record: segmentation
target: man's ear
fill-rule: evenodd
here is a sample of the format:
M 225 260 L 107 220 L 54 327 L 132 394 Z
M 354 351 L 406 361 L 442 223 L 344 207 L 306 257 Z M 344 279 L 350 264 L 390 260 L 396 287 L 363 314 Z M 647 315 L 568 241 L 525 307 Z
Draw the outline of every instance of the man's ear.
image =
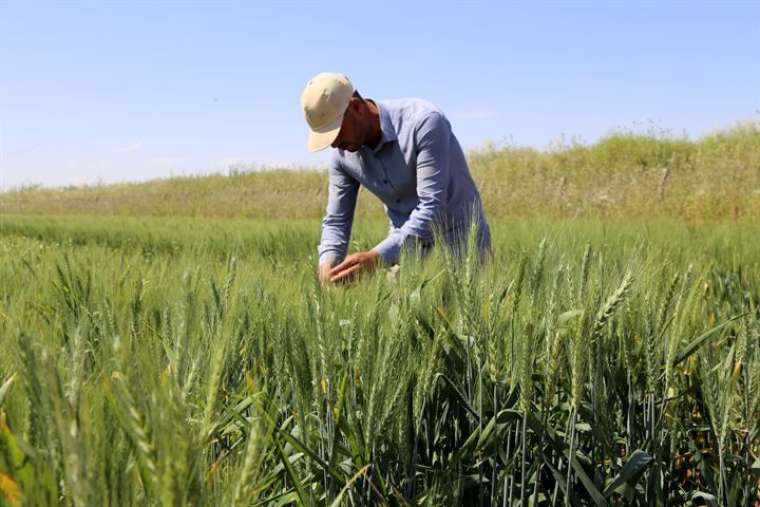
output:
M 353 109 L 355 112 L 360 113 L 361 111 L 362 106 L 364 105 L 362 100 L 356 96 L 352 96 L 349 103 L 349 107 Z

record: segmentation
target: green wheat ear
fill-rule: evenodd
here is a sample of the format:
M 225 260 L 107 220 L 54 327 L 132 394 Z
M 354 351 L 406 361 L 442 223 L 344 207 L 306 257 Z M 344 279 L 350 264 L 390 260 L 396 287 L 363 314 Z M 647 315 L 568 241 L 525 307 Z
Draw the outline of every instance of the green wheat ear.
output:
M 616 310 L 624 300 L 633 280 L 632 274 L 629 270 L 625 275 L 620 285 L 612 295 L 607 300 L 597 315 L 592 328 L 592 333 L 595 337 L 599 335 Z
M 125 431 L 129 435 L 139 462 L 140 473 L 146 488 L 150 493 L 154 492 L 159 483 L 158 473 L 155 456 L 155 449 L 148 432 L 144 418 L 138 409 L 134 399 L 128 388 L 124 375 L 119 372 L 114 372 L 111 377 L 113 390 L 115 409 L 120 416 Z

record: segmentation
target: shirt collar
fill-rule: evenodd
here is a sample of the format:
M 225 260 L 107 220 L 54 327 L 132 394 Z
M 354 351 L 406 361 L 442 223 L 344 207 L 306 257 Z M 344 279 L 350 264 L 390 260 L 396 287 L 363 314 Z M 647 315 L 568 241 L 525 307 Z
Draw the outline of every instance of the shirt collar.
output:
M 384 145 L 397 139 L 397 133 L 391 121 L 390 116 L 386 108 L 379 103 L 371 99 L 366 99 L 376 105 L 378 109 L 380 118 L 381 137 L 376 147 L 370 150 L 374 153 L 377 153 Z

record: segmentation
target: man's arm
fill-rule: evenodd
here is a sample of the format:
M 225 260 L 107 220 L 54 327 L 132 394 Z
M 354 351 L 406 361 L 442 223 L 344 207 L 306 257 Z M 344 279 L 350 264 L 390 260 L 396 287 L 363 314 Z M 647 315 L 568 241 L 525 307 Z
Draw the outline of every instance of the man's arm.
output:
M 344 171 L 340 165 L 339 161 L 334 158 L 330 162 L 329 170 L 328 201 L 325 215 L 322 222 L 320 244 L 318 248 L 320 268 L 320 274 L 326 269 L 342 261 L 347 253 L 359 188 L 359 182 Z
M 385 264 L 397 264 L 403 246 L 412 244 L 415 240 L 431 241 L 433 236 L 432 228 L 435 219 L 439 214 L 444 203 L 449 177 L 449 151 L 451 130 L 448 122 L 444 116 L 437 112 L 433 112 L 420 123 L 416 133 L 419 145 L 417 160 L 417 184 L 418 204 L 404 224 L 399 228 L 393 231 L 372 250 L 377 251 Z

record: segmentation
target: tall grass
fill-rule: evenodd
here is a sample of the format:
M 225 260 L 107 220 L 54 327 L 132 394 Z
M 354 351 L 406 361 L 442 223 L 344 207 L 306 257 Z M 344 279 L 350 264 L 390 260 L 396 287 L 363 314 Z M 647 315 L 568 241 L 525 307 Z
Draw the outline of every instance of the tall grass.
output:
M 758 228 L 753 225 L 687 225 L 665 222 L 608 222 L 494 221 L 495 257 L 481 268 L 473 255 L 457 264 L 439 248 L 424 262 L 407 257 L 397 282 L 378 272 L 349 287 L 320 289 L 314 278 L 317 221 L 291 224 L 174 220 L 4 218 L 0 225 L 0 497 L 11 505 L 91 504 L 336 505 L 545 505 L 688 504 L 751 505 L 757 499 L 760 444 L 760 358 Z M 370 223 L 356 230 L 359 247 L 383 238 L 385 224 Z
M 488 217 L 552 217 L 556 218 L 641 217 L 677 218 L 690 221 L 753 220 L 760 218 L 760 128 L 757 123 L 745 123 L 695 140 L 690 140 L 655 131 L 644 133 L 616 132 L 592 144 L 561 141 L 541 150 L 511 145 L 488 144 L 468 154 L 471 170 L 481 192 Z M 308 219 L 321 218 L 327 191 L 326 171 L 299 169 L 172 178 L 139 183 L 59 188 L 28 187 L 0 194 L 0 213 L 144 216 L 194 216 L 269 219 L 279 218 Z M 382 209 L 377 199 L 362 191 L 356 213 L 362 218 L 382 218 Z

